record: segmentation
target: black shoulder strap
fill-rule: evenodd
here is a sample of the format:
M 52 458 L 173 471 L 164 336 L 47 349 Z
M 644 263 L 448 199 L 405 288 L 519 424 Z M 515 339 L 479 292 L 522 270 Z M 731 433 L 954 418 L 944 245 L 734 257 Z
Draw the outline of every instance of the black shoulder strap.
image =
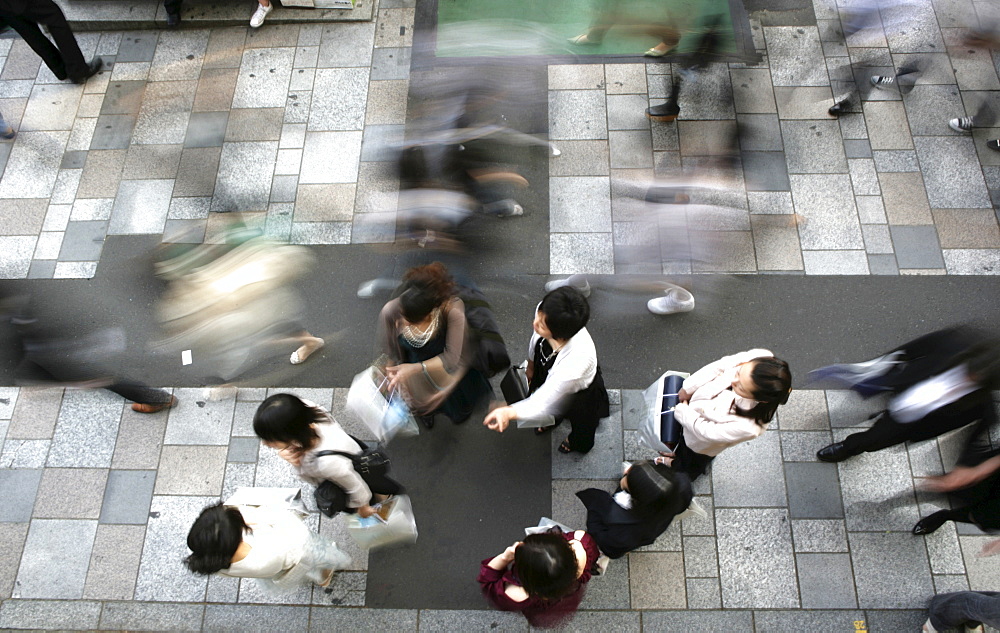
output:
M 353 462 L 357 455 L 353 455 L 348 453 L 337 451 L 328 450 L 324 450 L 314 453 L 314 456 L 317 458 L 327 456 L 340 456 L 345 457 L 349 459 Z

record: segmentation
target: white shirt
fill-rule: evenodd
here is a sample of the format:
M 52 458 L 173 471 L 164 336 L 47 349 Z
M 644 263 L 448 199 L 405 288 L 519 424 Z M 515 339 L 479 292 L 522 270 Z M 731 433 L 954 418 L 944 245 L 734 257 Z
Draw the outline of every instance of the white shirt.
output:
M 560 405 L 567 396 L 585 389 L 591 384 L 596 376 L 597 366 L 596 349 L 588 330 L 584 327 L 572 337 L 566 343 L 558 352 L 544 383 L 529 397 L 512 405 L 519 420 L 531 420 L 560 413 Z M 528 358 L 531 362 L 541 362 L 533 357 L 537 341 L 542 338 L 535 332 L 529 341 Z
M 319 438 L 318 444 L 303 456 L 299 468 L 299 474 L 301 478 L 317 486 L 324 480 L 329 480 L 344 490 L 348 497 L 348 508 L 362 507 L 370 501 L 372 494 L 368 486 L 354 468 L 352 461 L 346 457 L 335 455 L 316 457 L 317 452 L 328 450 L 337 451 L 357 455 L 361 453 L 360 447 L 343 429 L 326 410 L 311 402 L 303 400 L 305 404 L 323 411 L 328 418 L 328 422 L 315 424 L 315 428 Z
M 968 377 L 967 366 L 963 364 L 919 382 L 892 399 L 889 405 L 889 410 L 893 419 L 901 423 L 908 423 L 922 419 L 935 410 L 952 403 L 977 390 L 979 386 Z
M 703 367 L 686 379 L 683 384 L 684 391 L 691 395 L 689 403 L 680 403 L 674 408 L 675 419 L 683 426 L 685 443 L 693 452 L 714 457 L 730 446 L 753 439 L 764 433 L 765 427 L 758 424 L 752 419 L 733 413 L 733 405 L 746 410 L 758 405 L 757 401 L 739 396 L 731 388 L 739 365 L 759 357 L 774 357 L 767 349 L 754 349 L 725 357 Z
M 239 506 L 238 508 L 253 532 L 244 535 L 244 539 L 252 548 L 243 560 L 232 563 L 229 568 L 220 570 L 219 575 L 239 577 L 262 578 L 272 578 L 295 567 L 300 562 L 310 535 L 308 528 L 298 516 L 288 510 L 280 509 Z

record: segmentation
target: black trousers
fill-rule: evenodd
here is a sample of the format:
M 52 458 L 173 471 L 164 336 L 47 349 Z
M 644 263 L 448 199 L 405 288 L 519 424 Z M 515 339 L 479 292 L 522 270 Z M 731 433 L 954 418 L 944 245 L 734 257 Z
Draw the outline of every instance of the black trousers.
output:
M 676 471 L 681 472 L 686 474 L 692 482 L 705 473 L 708 468 L 714 459 L 714 457 L 694 452 L 687 446 L 682 433 L 674 450 L 674 458 L 671 468 Z
M 172 397 L 170 393 L 165 390 L 151 387 L 139 382 L 124 379 L 114 378 L 114 382 L 104 388 L 117 394 L 128 400 L 142 404 L 165 404 L 170 402 Z M 18 367 L 15 373 L 19 379 L 47 383 L 71 382 L 86 379 L 81 376 L 51 370 L 41 364 L 26 358 Z
M 970 418 L 962 416 L 931 416 L 909 423 L 900 423 L 894 420 L 888 412 L 884 411 L 869 430 L 849 435 L 844 441 L 844 447 L 852 454 L 876 451 L 909 441 L 916 442 L 933 438 L 970 423 Z
M 27 2 L 22 1 L 0 0 L 0 17 L 23 38 L 28 45 L 37 53 L 56 77 L 60 79 L 81 79 L 87 76 L 88 67 L 74 35 L 61 10 L 52 0 L 31 0 Z M 55 42 L 55 46 L 39 29 L 40 24 L 46 26 Z
M 182 0 L 164 0 L 163 4 L 165 9 L 168 14 L 175 15 L 179 15 L 181 10 Z

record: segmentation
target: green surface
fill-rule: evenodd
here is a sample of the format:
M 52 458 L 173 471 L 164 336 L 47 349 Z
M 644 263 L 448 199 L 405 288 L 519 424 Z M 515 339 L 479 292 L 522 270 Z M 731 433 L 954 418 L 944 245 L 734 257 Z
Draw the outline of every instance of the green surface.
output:
M 437 56 L 442 57 L 551 54 L 573 54 L 593 56 L 624 55 L 639 55 L 660 41 L 660 33 L 669 28 L 681 33 L 676 52 L 683 53 L 695 48 L 711 16 L 720 15 L 721 53 L 733 54 L 739 51 L 733 36 L 733 21 L 728 0 L 632 0 L 628 1 L 554 0 L 543 2 L 528 0 L 438 0 Z M 586 32 L 594 20 L 596 6 L 615 13 L 604 20 L 613 24 L 600 45 L 572 45 L 568 39 Z

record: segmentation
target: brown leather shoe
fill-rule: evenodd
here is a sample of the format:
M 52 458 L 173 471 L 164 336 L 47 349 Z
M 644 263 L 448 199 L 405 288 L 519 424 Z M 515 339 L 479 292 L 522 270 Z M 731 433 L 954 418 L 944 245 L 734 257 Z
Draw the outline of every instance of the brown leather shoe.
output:
M 132 410 L 141 413 L 154 413 L 174 407 L 178 403 L 178 399 L 174 396 L 171 396 L 171 400 L 167 403 L 158 404 L 140 403 L 133 403 L 131 406 Z

